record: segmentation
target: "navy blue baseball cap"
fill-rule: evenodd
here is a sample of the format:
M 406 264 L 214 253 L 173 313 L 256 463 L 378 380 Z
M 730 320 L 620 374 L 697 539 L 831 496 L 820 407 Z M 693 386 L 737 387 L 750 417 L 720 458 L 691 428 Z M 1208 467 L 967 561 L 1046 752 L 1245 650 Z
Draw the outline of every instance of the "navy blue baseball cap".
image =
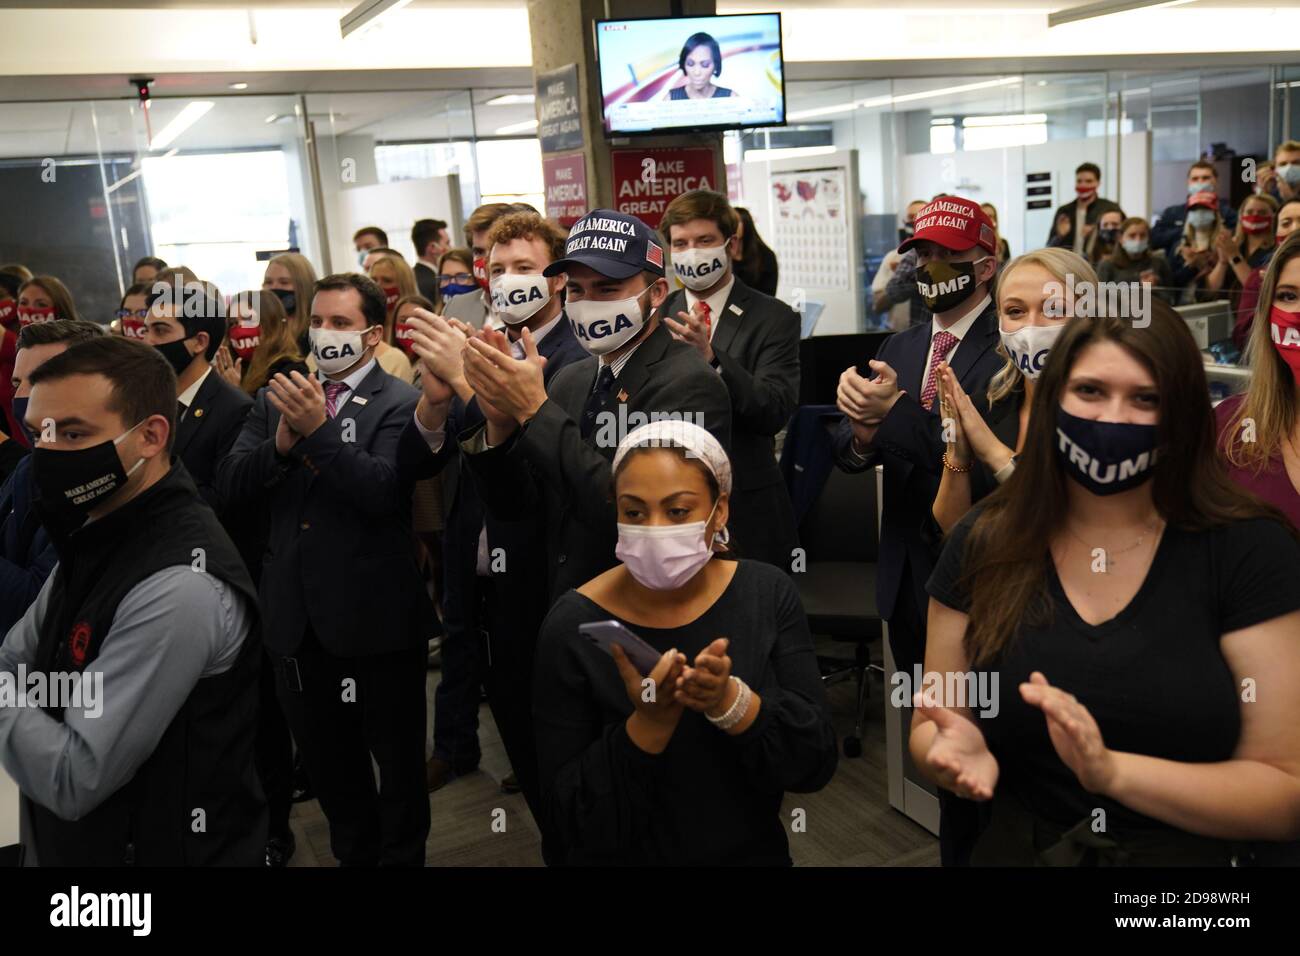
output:
M 573 225 L 566 241 L 564 258 L 554 261 L 542 271 L 548 277 L 568 271 L 573 264 L 583 265 L 608 278 L 624 279 L 643 271 L 649 271 L 660 276 L 665 275 L 663 247 L 658 243 L 655 232 L 639 218 L 607 209 L 598 209 L 589 213 Z

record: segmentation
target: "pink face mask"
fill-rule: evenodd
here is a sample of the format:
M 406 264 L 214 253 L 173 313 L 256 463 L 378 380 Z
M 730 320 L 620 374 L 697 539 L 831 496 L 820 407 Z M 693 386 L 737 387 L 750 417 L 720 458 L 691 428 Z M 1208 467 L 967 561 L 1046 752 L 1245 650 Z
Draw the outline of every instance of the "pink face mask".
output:
M 616 548 L 616 557 L 625 564 L 635 580 L 652 590 L 674 590 L 689 582 L 712 557 L 712 547 L 705 539 L 706 529 L 713 515 L 712 509 L 709 518 L 703 521 L 677 525 L 657 526 L 618 524 L 619 539 Z M 716 535 L 721 543 L 726 543 L 728 536 L 723 532 Z

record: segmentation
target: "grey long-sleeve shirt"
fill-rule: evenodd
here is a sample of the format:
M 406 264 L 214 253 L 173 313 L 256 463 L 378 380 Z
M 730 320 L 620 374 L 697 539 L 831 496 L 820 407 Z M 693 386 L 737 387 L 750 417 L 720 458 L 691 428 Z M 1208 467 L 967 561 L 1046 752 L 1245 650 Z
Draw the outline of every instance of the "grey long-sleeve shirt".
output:
M 85 707 L 65 707 L 62 723 L 33 706 L 0 706 L 0 761 L 25 795 L 64 819 L 76 820 L 90 812 L 127 783 L 151 754 L 199 679 L 221 673 L 232 667 L 252 624 L 247 599 L 216 577 L 181 564 L 156 572 L 132 588 L 120 603 L 99 654 L 83 671 L 83 681 L 102 675 L 102 713 L 92 717 Z M 0 649 L 0 681 L 16 681 L 20 663 L 33 672 L 41 624 L 47 611 L 53 573 L 26 614 L 10 631 Z

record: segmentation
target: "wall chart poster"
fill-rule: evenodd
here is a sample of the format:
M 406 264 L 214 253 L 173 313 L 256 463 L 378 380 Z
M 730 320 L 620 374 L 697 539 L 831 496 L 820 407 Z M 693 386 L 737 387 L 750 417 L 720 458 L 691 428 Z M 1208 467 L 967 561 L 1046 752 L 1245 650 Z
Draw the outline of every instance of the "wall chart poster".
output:
M 779 258 L 782 285 L 787 288 L 798 288 L 847 290 L 850 286 L 851 224 L 846 220 L 850 206 L 844 168 L 831 168 L 776 172 L 770 175 L 775 228 L 775 250 Z

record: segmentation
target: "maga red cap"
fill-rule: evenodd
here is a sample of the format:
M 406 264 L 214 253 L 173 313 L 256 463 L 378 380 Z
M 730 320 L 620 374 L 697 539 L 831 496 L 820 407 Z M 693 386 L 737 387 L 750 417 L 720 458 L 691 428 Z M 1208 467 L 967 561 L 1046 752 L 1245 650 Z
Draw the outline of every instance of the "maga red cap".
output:
M 1187 207 L 1205 206 L 1214 209 L 1218 209 L 1218 198 L 1215 193 L 1208 191 L 1202 191 L 1190 195 L 1187 202 Z
M 979 205 L 971 200 L 954 196 L 944 196 L 934 200 L 921 209 L 915 219 L 915 233 L 899 245 L 898 252 L 905 252 L 921 240 L 932 241 L 952 251 L 965 251 L 978 245 L 990 253 L 996 253 L 995 231 L 989 218 Z

